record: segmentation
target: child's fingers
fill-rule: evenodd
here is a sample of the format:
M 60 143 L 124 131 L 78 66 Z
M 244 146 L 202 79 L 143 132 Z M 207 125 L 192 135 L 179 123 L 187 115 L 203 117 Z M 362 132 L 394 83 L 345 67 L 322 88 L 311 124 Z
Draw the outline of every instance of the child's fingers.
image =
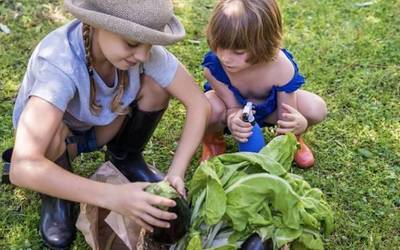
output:
M 151 225 L 158 227 L 165 228 L 169 228 L 171 224 L 165 221 L 159 220 L 155 218 L 149 214 L 145 213 L 142 217 L 143 221 L 148 224 Z
M 284 113 L 283 112 L 282 117 L 290 121 L 292 121 L 296 120 L 296 115 L 294 114 L 288 113 Z
M 237 126 L 244 128 L 250 128 L 252 127 L 251 123 L 243 121 L 242 119 L 234 119 L 233 124 L 235 124 Z
M 177 178 L 173 179 L 173 181 L 168 180 L 168 177 L 167 180 L 170 184 L 171 186 L 175 188 L 175 189 L 180 195 L 186 199 L 186 191 L 184 182 L 179 177 L 179 179 Z
M 250 126 L 246 126 L 244 127 L 234 123 L 233 125 L 232 123 L 232 127 L 231 130 L 236 133 L 248 133 L 252 131 L 252 127 L 250 123 Z
M 186 195 L 186 190 L 184 184 L 179 183 L 178 185 L 177 183 L 176 189 L 181 196 L 185 199 L 187 198 Z
M 134 184 L 142 190 L 143 190 L 148 186 L 151 184 L 148 182 L 135 182 Z
M 138 218 L 130 218 L 134 221 L 147 231 L 149 232 L 153 232 L 153 227 L 152 227 L 143 221 L 142 219 Z
M 245 143 L 249 140 L 247 138 L 237 137 L 233 136 L 235 140 L 242 143 Z
M 278 120 L 277 123 L 278 127 L 283 128 L 295 128 L 296 126 L 296 122 L 294 121 L 288 121 Z
M 247 137 L 251 136 L 252 132 L 252 130 L 248 131 L 242 131 L 244 132 L 240 131 L 234 130 L 234 132 L 232 132 L 233 135 L 240 138 L 249 138 Z
M 242 117 L 243 113 L 242 110 L 238 110 L 240 111 L 236 112 L 232 118 L 232 121 L 242 127 L 246 127 L 250 125 L 250 126 L 252 125 L 247 122 L 243 121 Z
M 290 132 L 293 132 L 293 128 L 277 128 L 276 132 L 278 133 L 276 134 L 286 134 Z
M 297 109 L 296 109 L 289 105 L 285 103 L 282 103 L 282 105 L 288 112 L 294 114 L 292 113 L 296 113 L 298 112 Z
M 173 213 L 166 211 L 160 209 L 149 205 L 150 206 L 147 206 L 145 211 L 153 217 L 157 219 L 164 220 L 173 220 L 177 218 L 177 215 L 174 213 Z
M 234 137 L 235 141 L 236 140 L 243 143 L 247 142 L 249 137 L 252 135 L 252 132 L 247 132 L 249 133 L 235 133 L 231 135 Z
M 147 201 L 150 205 L 157 206 L 163 206 L 172 207 L 176 206 L 176 202 L 171 199 L 166 198 L 161 196 L 150 194 L 148 192 L 148 196 Z

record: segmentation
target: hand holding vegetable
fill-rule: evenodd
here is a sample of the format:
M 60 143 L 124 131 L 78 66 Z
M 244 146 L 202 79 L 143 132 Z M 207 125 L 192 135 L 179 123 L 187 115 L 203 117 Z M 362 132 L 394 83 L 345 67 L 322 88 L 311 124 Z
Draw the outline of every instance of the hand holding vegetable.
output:
M 180 239 L 184 235 L 188 232 L 190 224 L 190 210 L 188 204 L 167 181 L 162 181 L 157 183 L 153 183 L 145 189 L 147 192 L 172 199 L 176 202 L 176 206 L 172 207 L 159 207 L 162 209 L 170 211 L 175 213 L 178 217 L 174 220 L 170 221 L 170 228 L 155 228 L 152 234 L 153 239 L 158 242 L 163 243 L 170 244 L 174 243 Z M 182 179 L 179 177 L 180 181 Z
M 243 143 L 247 142 L 252 133 L 252 125 L 248 122 L 243 121 L 242 118 L 243 110 L 241 109 L 229 115 L 227 119 L 227 125 L 234 139 L 238 141 Z
M 282 116 L 285 120 L 278 120 L 277 123 L 278 127 L 277 132 L 277 134 L 286 134 L 290 132 L 295 133 L 293 134 L 298 135 L 302 133 L 307 129 L 308 125 L 308 123 L 305 117 L 296 109 L 284 103 L 282 103 L 283 108 L 288 112 L 283 113 Z
M 171 186 L 175 188 L 180 195 L 186 199 L 186 192 L 185 185 L 183 179 L 179 176 L 168 173 L 165 179 Z
M 146 230 L 153 232 L 153 226 L 167 228 L 171 225 L 166 221 L 176 219 L 177 215 L 174 213 L 168 212 L 161 209 L 158 207 L 174 207 L 177 203 L 171 199 L 170 199 L 143 191 L 151 183 L 138 182 L 119 185 L 113 185 L 106 202 L 109 205 L 105 207 L 113 211 L 117 212 L 130 218 Z

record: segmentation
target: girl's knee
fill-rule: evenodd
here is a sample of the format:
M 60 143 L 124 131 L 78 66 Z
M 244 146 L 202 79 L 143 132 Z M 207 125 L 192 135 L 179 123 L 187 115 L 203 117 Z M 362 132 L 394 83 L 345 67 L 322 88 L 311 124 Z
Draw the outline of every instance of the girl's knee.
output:
M 327 106 L 325 102 L 319 95 L 303 90 L 298 90 L 297 92 L 296 90 L 297 98 L 297 105 L 299 110 L 308 121 L 309 125 L 313 125 L 319 123 L 325 119 L 327 115 Z
M 95 127 L 95 134 L 98 148 L 110 142 L 118 133 L 122 127 L 123 124 L 126 117 L 124 114 L 123 116 L 119 116 L 111 123 L 105 126 L 99 126 Z
M 216 95 L 214 91 L 209 91 L 207 92 L 206 93 L 206 97 L 207 97 L 211 107 L 211 118 L 209 123 L 211 124 L 216 123 L 220 123 L 226 120 L 226 107 L 222 100 Z
M 224 105 L 211 105 L 211 122 L 224 122 L 226 118 L 226 109 Z
M 317 96 L 313 102 L 309 111 L 309 113 L 307 116 L 308 121 L 310 125 L 316 124 L 322 122 L 326 117 L 328 112 L 326 103 L 325 102 L 321 97 Z

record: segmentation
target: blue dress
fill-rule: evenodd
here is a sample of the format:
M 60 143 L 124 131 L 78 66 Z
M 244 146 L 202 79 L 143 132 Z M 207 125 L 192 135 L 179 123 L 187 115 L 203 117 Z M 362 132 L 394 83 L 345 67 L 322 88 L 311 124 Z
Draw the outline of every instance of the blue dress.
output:
M 295 91 L 301 87 L 305 83 L 305 79 L 300 73 L 297 65 L 293 58 L 292 54 L 285 49 L 282 49 L 282 51 L 292 63 L 294 67 L 294 75 L 292 79 L 286 84 L 282 86 L 273 86 L 263 103 L 255 104 L 255 109 L 256 111 L 255 116 L 256 122 L 261 126 L 265 126 L 264 122 L 265 118 L 276 110 L 277 106 L 277 91 L 283 91 L 287 93 L 291 93 Z M 245 105 L 247 101 L 245 97 L 243 97 L 237 88 L 232 85 L 228 76 L 224 70 L 220 62 L 215 53 L 211 51 L 205 55 L 202 66 L 208 68 L 213 76 L 219 81 L 225 84 L 233 93 L 237 101 L 243 106 Z M 212 88 L 209 82 L 206 82 L 204 86 L 205 92 L 211 90 Z

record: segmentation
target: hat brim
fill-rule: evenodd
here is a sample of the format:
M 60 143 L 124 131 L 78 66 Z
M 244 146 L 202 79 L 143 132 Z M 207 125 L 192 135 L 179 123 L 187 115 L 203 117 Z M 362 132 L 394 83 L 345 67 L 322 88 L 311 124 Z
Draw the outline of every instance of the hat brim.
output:
M 113 16 L 97 11 L 95 7 L 81 0 L 64 0 L 64 8 L 71 13 L 77 18 L 83 22 L 88 24 L 96 28 L 100 28 L 118 34 L 127 39 L 143 43 L 146 43 L 156 45 L 167 45 L 175 43 L 183 39 L 185 35 L 185 31 L 183 26 L 175 15 L 174 15 L 164 29 L 164 31 L 155 30 L 130 21 Z

